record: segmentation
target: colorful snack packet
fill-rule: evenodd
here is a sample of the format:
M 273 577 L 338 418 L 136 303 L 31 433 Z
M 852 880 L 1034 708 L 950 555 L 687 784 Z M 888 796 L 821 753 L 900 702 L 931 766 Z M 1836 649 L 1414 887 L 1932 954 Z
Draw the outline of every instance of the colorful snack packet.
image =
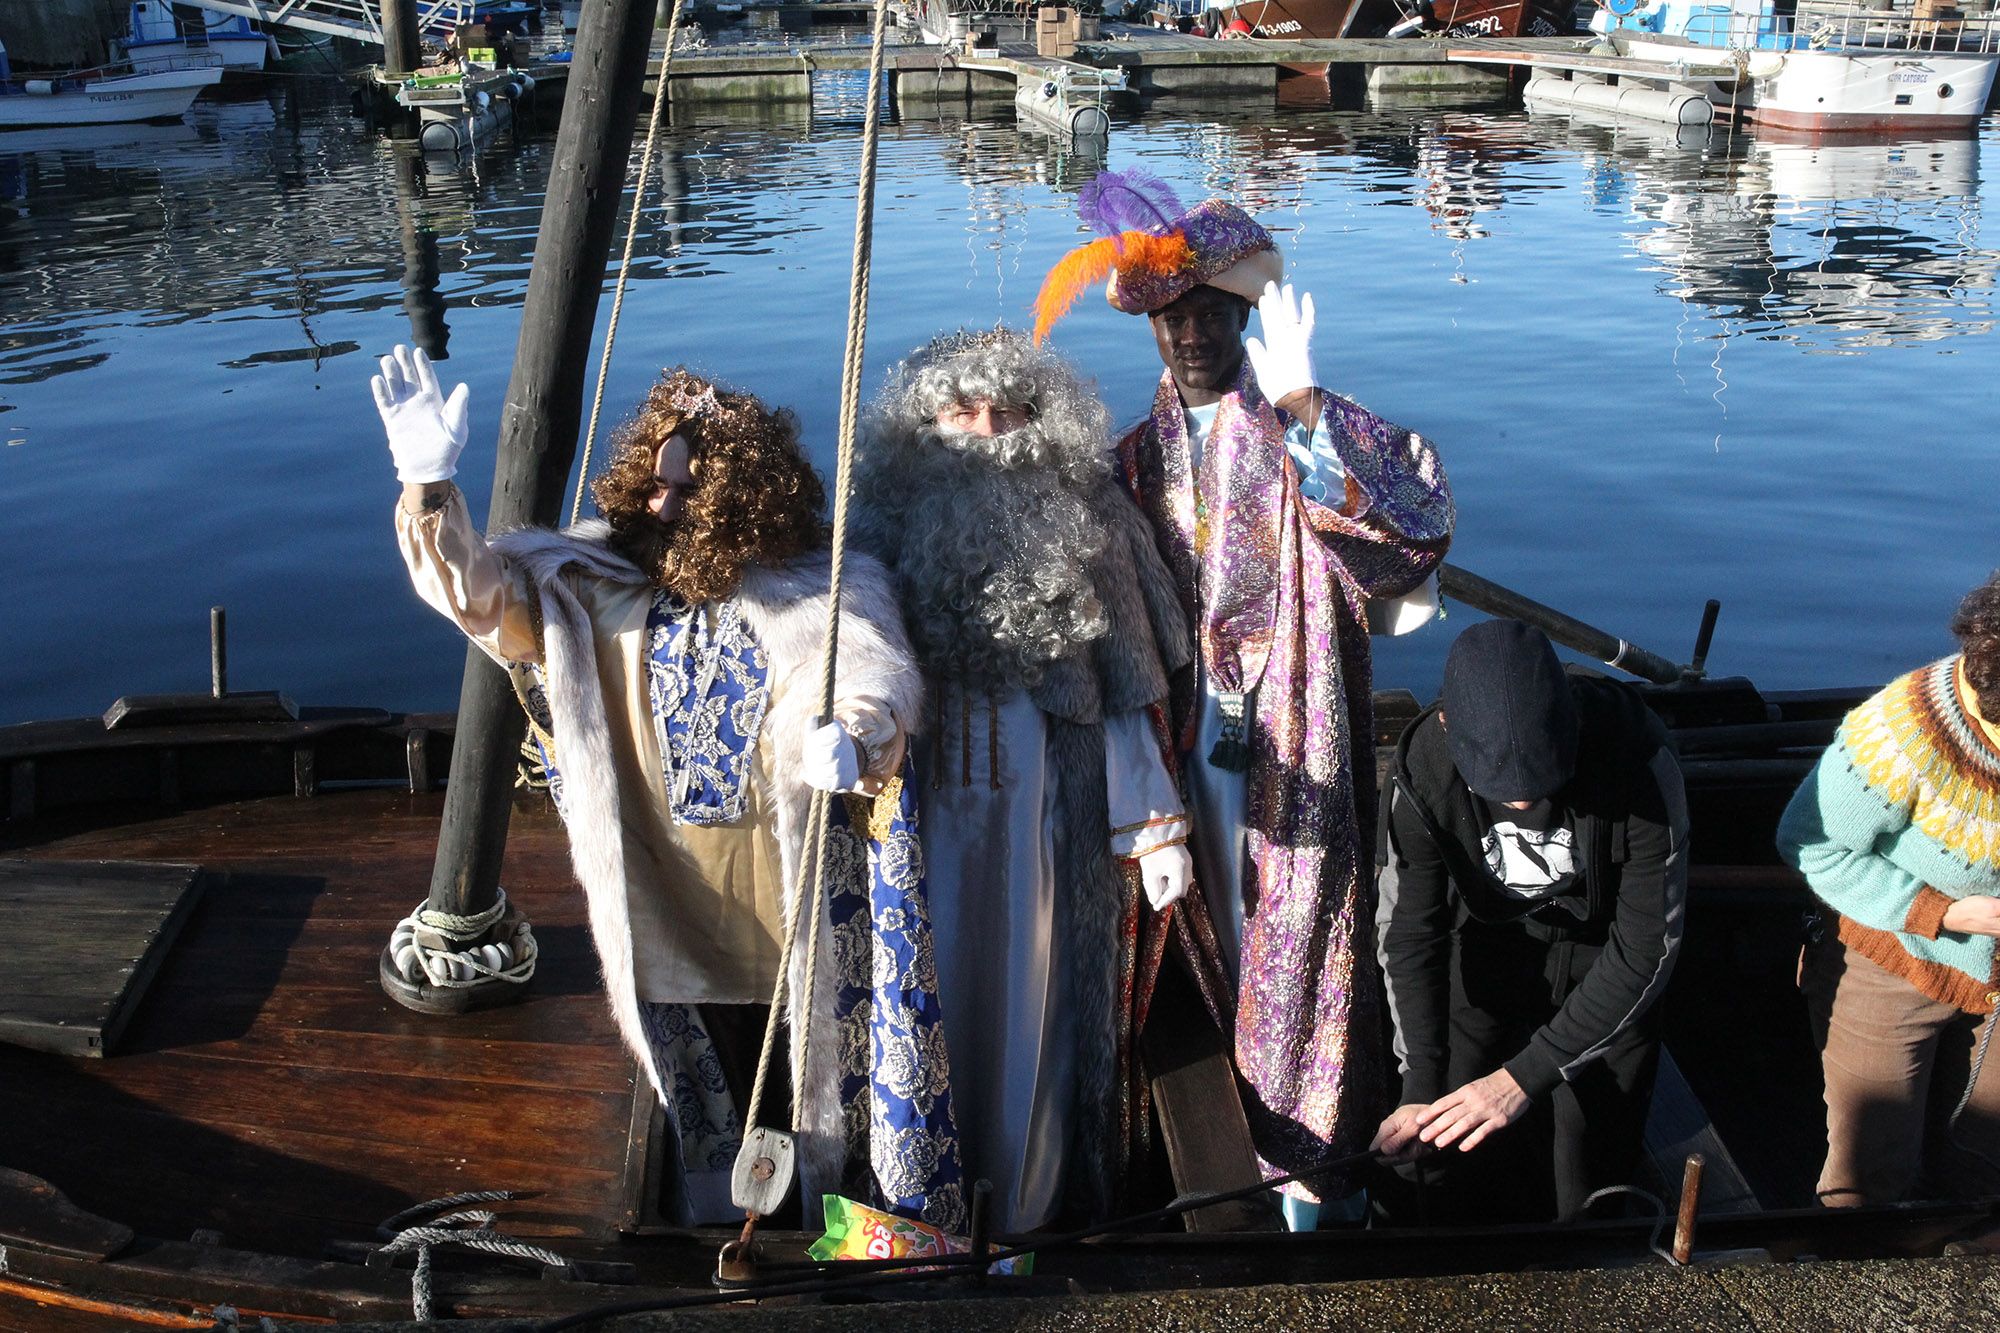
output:
M 913 1258 L 970 1252 L 970 1240 L 949 1234 L 929 1224 L 882 1211 L 830 1193 L 824 1196 L 825 1234 L 810 1246 L 807 1253 L 818 1261 Z M 1033 1271 L 1032 1254 L 993 1263 L 989 1271 L 994 1274 L 1025 1275 Z

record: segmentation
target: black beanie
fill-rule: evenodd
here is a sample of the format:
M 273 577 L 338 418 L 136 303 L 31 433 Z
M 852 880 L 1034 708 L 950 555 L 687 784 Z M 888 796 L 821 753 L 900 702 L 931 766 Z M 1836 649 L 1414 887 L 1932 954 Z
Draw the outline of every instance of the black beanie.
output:
M 1529 801 L 1548 797 L 1568 782 L 1575 769 L 1578 740 L 1577 714 L 1568 681 L 1547 637 L 1542 632 L 1514 619 L 1479 622 L 1462 632 L 1450 648 L 1445 664 L 1441 695 L 1449 752 L 1461 777 L 1475 794 L 1493 801 Z

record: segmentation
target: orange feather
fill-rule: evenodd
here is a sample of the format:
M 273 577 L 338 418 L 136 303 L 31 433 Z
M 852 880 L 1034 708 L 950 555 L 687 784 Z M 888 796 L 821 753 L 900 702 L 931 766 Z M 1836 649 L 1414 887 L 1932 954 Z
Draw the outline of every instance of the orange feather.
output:
M 1103 238 L 1073 250 L 1056 263 L 1045 278 L 1034 305 L 1035 321 L 1033 340 L 1039 345 L 1051 328 L 1073 305 L 1085 290 L 1108 276 L 1118 263 L 1120 247 L 1116 238 Z
M 1174 232 L 1164 236 L 1138 231 L 1126 231 L 1115 237 L 1097 240 L 1069 252 L 1050 270 L 1035 301 L 1034 341 L 1039 344 L 1049 331 L 1087 289 L 1109 276 L 1114 269 L 1122 273 L 1142 270 L 1160 273 L 1177 272 L 1191 264 L 1193 255 L 1183 235 Z

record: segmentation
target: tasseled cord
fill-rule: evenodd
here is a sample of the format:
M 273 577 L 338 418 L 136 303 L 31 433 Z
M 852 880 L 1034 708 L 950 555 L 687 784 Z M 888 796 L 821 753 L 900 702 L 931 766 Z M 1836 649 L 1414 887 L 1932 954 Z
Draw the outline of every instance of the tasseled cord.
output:
M 1221 732 L 1208 757 L 1210 766 L 1228 772 L 1246 772 L 1250 766 L 1251 753 L 1247 737 L 1249 723 L 1245 695 L 1236 691 L 1218 694 L 1218 706 L 1221 717 Z

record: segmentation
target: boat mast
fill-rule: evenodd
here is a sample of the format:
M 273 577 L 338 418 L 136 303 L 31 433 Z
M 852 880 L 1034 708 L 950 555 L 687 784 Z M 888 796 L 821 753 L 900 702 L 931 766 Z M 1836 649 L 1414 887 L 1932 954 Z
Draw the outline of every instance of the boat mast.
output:
M 513 371 L 502 411 L 488 533 L 556 523 L 577 447 L 590 345 L 616 216 L 621 203 L 654 22 L 655 0 L 587 0 L 582 15 L 532 266 Z M 474 646 L 467 651 L 443 820 L 427 906 L 436 911 L 472 917 L 495 904 L 525 720 L 506 673 Z M 499 990 L 516 995 L 525 987 L 491 980 L 475 990 L 425 991 L 432 1003 L 410 1005 L 428 1011 L 453 1011 L 492 1003 Z

